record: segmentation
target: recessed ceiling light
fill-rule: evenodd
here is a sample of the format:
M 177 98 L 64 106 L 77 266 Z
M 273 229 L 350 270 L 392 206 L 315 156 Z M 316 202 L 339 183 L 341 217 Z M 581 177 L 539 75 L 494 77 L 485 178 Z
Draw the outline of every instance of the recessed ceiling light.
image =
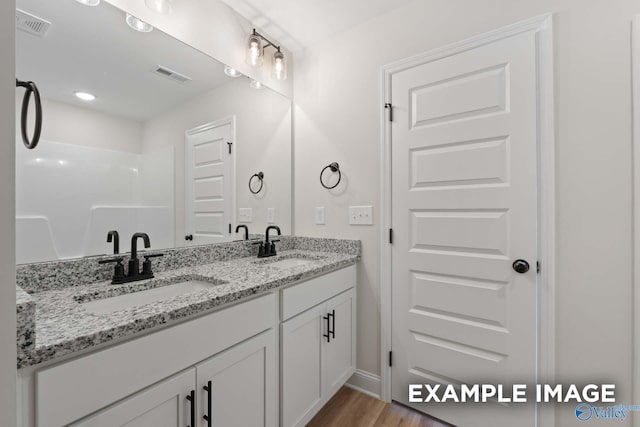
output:
M 95 95 L 86 92 L 78 91 L 79 92 L 75 92 L 75 96 L 80 99 L 88 102 L 92 101 L 96 99 Z
M 143 20 L 142 20 L 130 14 L 126 14 L 126 21 L 129 26 L 133 29 L 137 31 L 145 33 L 150 32 L 155 28 Z
M 100 4 L 100 0 L 76 0 L 77 2 L 87 6 L 97 6 Z
M 262 87 L 262 86 L 261 82 L 257 81 L 258 80 L 251 79 L 249 85 L 251 88 L 256 89 L 261 89 Z
M 145 0 L 145 3 L 148 8 L 156 12 L 163 14 L 168 14 L 172 12 L 172 8 L 173 0 Z
M 227 65 L 226 65 L 224 69 L 224 72 L 227 76 L 232 77 L 238 77 L 242 75 L 239 71 Z

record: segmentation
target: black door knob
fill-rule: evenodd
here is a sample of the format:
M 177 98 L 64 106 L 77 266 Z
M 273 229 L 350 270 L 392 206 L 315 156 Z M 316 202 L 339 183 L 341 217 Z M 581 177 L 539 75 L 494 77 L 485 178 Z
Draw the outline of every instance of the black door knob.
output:
M 193 239 L 193 235 L 190 234 L 185 236 L 185 240 L 190 241 L 194 240 Z
M 529 271 L 530 267 L 529 263 L 526 261 L 521 259 L 517 259 L 519 260 L 514 261 L 512 265 L 513 269 L 518 273 L 523 274 Z

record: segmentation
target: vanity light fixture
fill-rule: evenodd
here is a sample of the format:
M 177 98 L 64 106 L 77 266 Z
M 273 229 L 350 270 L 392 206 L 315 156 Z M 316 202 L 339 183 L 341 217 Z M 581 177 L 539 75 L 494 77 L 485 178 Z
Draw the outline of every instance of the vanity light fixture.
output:
M 145 3 L 148 8 L 156 12 L 163 14 L 170 14 L 173 10 L 173 0 L 145 0 Z
M 147 33 L 153 31 L 154 27 L 142 20 L 132 15 L 127 13 L 126 16 L 126 21 L 129 26 L 133 29 L 139 32 Z
M 96 99 L 95 95 L 92 94 L 87 92 L 77 91 L 76 93 L 75 91 L 75 96 L 81 100 L 84 101 L 88 102 L 92 101 Z
M 246 63 L 254 67 L 258 67 L 263 64 L 264 50 L 269 47 L 273 47 L 275 51 L 272 57 L 272 76 L 277 80 L 285 80 L 287 77 L 287 63 L 285 54 L 281 51 L 281 47 L 277 45 L 259 33 L 254 28 L 252 32 L 248 37 L 247 42 Z
M 249 86 L 254 89 L 261 89 L 262 87 L 261 81 L 260 83 L 259 81 L 252 79 L 250 79 Z
M 234 78 L 239 77 L 242 75 L 239 71 L 227 65 L 225 65 L 224 71 L 225 75 L 229 76 Z
M 100 4 L 100 0 L 76 0 L 77 2 L 87 6 L 97 6 Z

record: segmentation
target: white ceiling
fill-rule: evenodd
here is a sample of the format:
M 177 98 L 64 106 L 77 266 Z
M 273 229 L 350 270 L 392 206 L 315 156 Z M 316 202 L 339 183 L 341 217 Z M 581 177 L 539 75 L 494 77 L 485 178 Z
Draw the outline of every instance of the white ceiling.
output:
M 243 16 L 278 40 L 284 46 L 293 51 L 306 47 L 349 29 L 410 2 L 411 0 L 222 0 Z
M 43 97 L 139 121 L 143 121 L 229 81 L 223 72 L 223 65 L 210 57 L 155 29 L 150 33 L 138 33 L 127 26 L 124 12 L 102 1 L 99 7 L 88 7 L 71 0 L 63 1 L 39 0 L 17 0 L 17 7 L 52 23 L 48 33 L 42 38 L 20 31 L 16 31 L 16 76 L 22 80 L 31 80 L 37 83 Z M 182 74 L 191 77 L 192 81 L 182 84 L 152 73 L 160 65 Z M 74 91 L 85 91 L 95 94 L 98 98 L 90 104 L 80 101 L 74 96 Z

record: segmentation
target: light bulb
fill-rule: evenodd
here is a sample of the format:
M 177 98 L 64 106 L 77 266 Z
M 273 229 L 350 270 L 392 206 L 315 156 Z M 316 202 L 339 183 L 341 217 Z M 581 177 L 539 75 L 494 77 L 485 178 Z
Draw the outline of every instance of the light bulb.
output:
M 286 80 L 287 76 L 287 67 L 286 58 L 284 54 L 279 50 L 274 53 L 272 63 L 272 77 L 278 80 Z
M 130 14 L 126 14 L 126 21 L 129 26 L 133 29 L 137 31 L 146 33 L 147 32 L 151 32 L 154 28 L 154 27 L 142 20 Z
M 251 88 L 256 89 L 261 89 L 262 87 L 262 86 L 261 82 L 257 81 L 258 80 L 251 79 L 249 85 Z
M 251 34 L 248 39 L 247 47 L 246 62 L 249 65 L 253 67 L 257 67 L 262 65 L 263 59 L 262 39 L 257 35 Z

